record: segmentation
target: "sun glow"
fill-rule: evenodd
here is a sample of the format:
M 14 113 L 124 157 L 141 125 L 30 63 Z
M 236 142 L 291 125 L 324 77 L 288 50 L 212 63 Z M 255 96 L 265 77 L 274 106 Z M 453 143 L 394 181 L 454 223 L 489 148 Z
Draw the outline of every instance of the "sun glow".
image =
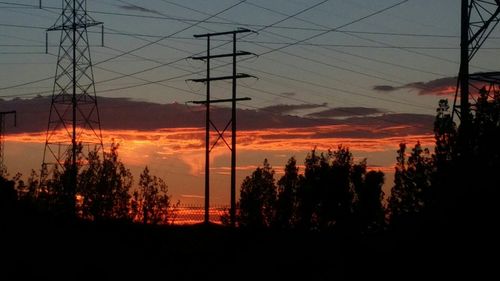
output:
M 403 142 L 411 146 L 418 141 L 425 147 L 432 147 L 434 142 L 433 134 L 411 134 L 412 128 L 405 126 L 394 126 L 377 129 L 369 126 L 332 125 L 306 128 L 299 128 L 248 130 L 238 132 L 237 161 L 237 179 L 239 183 L 267 158 L 276 170 L 278 176 L 283 173 L 283 168 L 289 158 L 293 156 L 297 158 L 298 164 L 302 164 L 304 157 L 314 148 L 321 152 L 336 149 L 340 144 L 349 148 L 357 160 L 368 158 L 369 169 L 393 173 L 395 154 L 399 144 Z M 119 156 L 136 178 L 147 165 L 151 171 L 166 180 L 174 197 L 186 203 L 199 203 L 203 201 L 203 194 L 205 163 L 205 132 L 203 128 L 177 128 L 150 131 L 128 130 L 102 130 L 105 151 L 108 151 L 111 143 L 119 144 Z M 46 137 L 44 132 L 7 135 L 7 164 L 10 169 L 28 174 L 30 169 L 39 167 Z M 221 140 L 211 154 L 210 164 L 213 184 L 213 201 L 218 204 L 226 204 L 228 199 L 230 166 L 230 151 Z M 56 137 L 64 140 L 65 132 L 61 130 Z M 214 134 L 210 137 L 213 141 L 218 137 Z M 25 161 L 15 161 L 21 158 Z

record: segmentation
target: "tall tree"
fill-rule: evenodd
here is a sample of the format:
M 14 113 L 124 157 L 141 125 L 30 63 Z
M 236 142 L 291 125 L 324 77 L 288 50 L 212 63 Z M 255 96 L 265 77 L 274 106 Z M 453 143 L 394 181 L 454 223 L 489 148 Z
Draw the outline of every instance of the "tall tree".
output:
M 17 211 L 16 209 L 18 197 L 15 188 L 15 181 L 6 179 L 3 175 L 0 175 L 0 218 L 3 224 L 3 219 L 8 219 L 15 215 Z
M 328 184 L 323 186 L 322 198 L 320 204 L 322 212 L 320 214 L 321 223 L 323 228 L 343 228 L 349 222 L 352 211 L 352 205 L 354 197 L 354 192 L 351 180 L 351 174 L 353 166 L 353 158 L 352 154 L 347 147 L 339 145 L 337 150 L 333 151 L 334 152 L 329 151 L 327 161 L 321 161 L 326 163 L 331 162 L 329 172 L 326 165 L 325 169 L 327 174 L 323 177 L 327 178 L 323 181 Z
M 113 143 L 109 153 L 105 153 L 102 161 L 100 160 L 98 151 L 90 152 L 87 159 L 87 164 L 80 174 L 79 177 L 78 194 L 80 199 L 79 205 L 81 210 L 81 215 L 85 218 L 94 220 L 113 219 L 119 219 L 124 220 L 129 218 L 129 200 L 130 198 L 129 191 L 132 186 L 133 178 L 131 173 L 118 158 L 118 150 L 119 146 Z
M 277 228 L 289 229 L 293 227 L 296 220 L 297 197 L 297 193 L 299 186 L 299 170 L 296 164 L 296 159 L 292 156 L 288 161 L 285 167 L 283 176 L 278 180 L 277 185 L 278 189 L 276 207 L 276 214 L 274 224 Z
M 309 230 L 313 228 L 317 228 L 317 208 L 320 195 L 320 183 L 322 179 L 321 176 L 321 163 L 322 156 L 318 155 L 316 149 L 313 149 L 306 157 L 304 161 L 305 167 L 303 176 L 299 177 L 299 186 L 297 192 L 297 209 L 296 213 L 297 217 L 297 227 L 301 229 Z
M 41 196 L 46 203 L 47 209 L 49 211 L 54 215 L 60 217 L 69 218 L 71 219 L 77 216 L 76 204 L 77 190 L 74 189 L 74 175 L 78 175 L 83 160 L 82 151 L 82 146 L 80 143 L 77 147 L 77 164 L 75 168 L 71 163 L 71 154 L 66 158 L 62 170 L 57 167 L 53 167 L 52 178 L 48 179 L 43 179 L 43 193 Z
M 270 226 L 274 218 L 276 197 L 276 186 L 274 176 L 275 172 L 270 165 L 266 158 L 262 167 L 258 167 L 252 174 L 252 175 L 245 178 L 241 186 L 240 193 L 240 200 L 239 204 L 240 210 L 238 218 L 239 225 L 243 227 L 257 228 L 268 227 Z
M 435 159 L 437 166 L 445 166 L 449 164 L 453 157 L 454 149 L 456 145 L 457 131 L 456 125 L 453 121 L 452 116 L 450 112 L 450 107 L 447 99 L 441 99 L 438 106 L 436 118 L 434 124 L 435 148 Z
M 359 173 L 355 173 L 359 178 L 361 180 L 354 184 L 356 193 L 356 199 L 354 207 L 354 212 L 358 225 L 360 233 L 374 233 L 382 230 L 385 224 L 385 210 L 382 203 L 384 194 L 382 190 L 382 187 L 384 183 L 384 173 L 380 171 L 370 171 L 366 173 L 366 165 L 356 165 L 355 170 Z
M 315 149 L 305 158 L 305 170 L 304 175 L 301 179 L 297 194 L 297 218 L 298 227 L 306 229 L 346 229 L 351 221 L 352 209 L 354 197 L 354 189 L 355 179 L 353 176 L 355 165 L 353 162 L 352 154 L 347 147 L 339 146 L 337 150 L 324 153 L 318 154 Z M 363 161 L 358 165 L 365 165 Z
M 406 226 L 415 223 L 422 218 L 422 212 L 429 202 L 429 194 L 434 167 L 433 159 L 428 149 L 423 149 L 418 141 L 407 160 L 405 153 L 406 153 L 406 144 L 402 143 L 398 152 L 394 183 L 388 202 L 389 219 L 392 226 L 398 227 L 404 225 Z
M 468 225 L 475 232 L 481 227 L 489 225 L 495 220 L 500 210 L 496 201 L 500 194 L 500 179 L 497 175 L 500 164 L 500 106 L 500 93 L 497 89 L 483 87 L 479 89 L 476 101 L 470 107 L 474 110 L 470 113 L 471 127 L 467 135 L 460 134 L 461 130 L 457 129 L 450 115 L 447 100 L 440 100 L 435 125 L 436 146 L 435 151 L 435 172 L 433 178 L 431 195 L 433 211 L 429 219 L 438 220 L 436 226 L 452 224 L 454 228 L 459 227 L 466 230 Z M 474 222 L 475 226 L 471 226 Z
M 459 183 L 462 187 L 464 194 L 459 205 L 463 210 L 467 210 L 468 214 L 465 214 L 470 221 L 483 221 L 481 227 L 492 224 L 497 218 L 500 208 L 497 200 L 500 195 L 500 178 L 497 174 L 500 168 L 500 90 L 483 87 L 479 92 L 479 96 L 475 105 L 475 112 L 472 122 L 472 135 L 467 137 L 471 140 L 470 157 L 463 160 L 458 159 L 461 166 L 461 179 Z
M 149 168 L 146 166 L 140 176 L 139 185 L 138 190 L 134 192 L 132 200 L 132 211 L 133 219 L 137 221 L 141 221 L 145 224 L 167 224 L 168 222 L 169 215 L 168 211 L 170 206 L 170 197 L 168 194 L 168 187 L 164 180 L 156 176 L 150 174 Z
M 28 178 L 27 183 L 22 180 L 18 180 L 17 190 L 20 200 L 26 203 L 34 204 L 36 200 L 37 194 L 38 189 L 40 184 L 39 181 L 39 176 L 35 170 L 32 170 Z

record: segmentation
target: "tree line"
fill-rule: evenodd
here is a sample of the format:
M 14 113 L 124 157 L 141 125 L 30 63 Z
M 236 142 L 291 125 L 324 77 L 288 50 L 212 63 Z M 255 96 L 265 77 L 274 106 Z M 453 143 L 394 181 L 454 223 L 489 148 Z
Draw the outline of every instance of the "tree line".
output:
M 384 226 L 384 208 L 380 201 L 383 196 L 382 187 L 384 183 L 384 174 L 379 171 L 367 171 L 367 164 L 366 160 L 354 164 L 353 155 L 348 148 L 339 146 L 337 150 L 320 153 L 314 150 L 306 156 L 304 173 L 300 174 L 296 159 L 291 157 L 285 167 L 285 173 L 279 180 L 275 181 L 275 172 L 267 160 L 249 176 L 243 181 L 240 192 L 239 211 L 237 217 L 238 223 L 241 227 L 260 228 L 268 227 L 286 229 L 327 230 L 337 230 L 353 227 L 354 221 L 361 231 L 372 232 Z
M 472 107 L 470 130 L 466 131 L 454 123 L 448 100 L 439 100 L 434 127 L 435 145 L 433 153 L 418 142 L 410 149 L 405 143 L 401 143 L 396 154 L 395 174 L 391 190 L 386 201 L 382 189 L 386 176 L 380 171 L 368 171 L 366 159 L 356 163 L 348 148 L 340 146 L 335 150 L 320 153 L 314 148 L 305 158 L 303 172 L 299 172 L 296 158 L 290 158 L 284 169 L 284 175 L 275 180 L 276 173 L 267 160 L 250 175 L 246 177 L 241 187 L 237 222 L 240 227 L 257 228 L 294 229 L 366 233 L 374 233 L 387 230 L 413 230 L 426 227 L 431 228 L 452 229 L 456 228 L 481 229 L 493 226 L 500 213 L 500 205 L 496 203 L 500 194 L 500 178 L 497 174 L 500 168 L 500 93 L 496 92 L 492 95 L 483 87 L 476 102 Z
M 145 167 L 140 176 L 137 188 L 134 188 L 134 182 L 132 174 L 118 158 L 118 144 L 112 144 L 109 152 L 101 153 L 95 150 L 84 156 L 80 144 L 78 151 L 76 190 L 72 189 L 74 173 L 69 157 L 63 164 L 63 169 L 54 168 L 51 172 L 52 177 L 43 176 L 48 174 L 47 167 L 43 167 L 40 175 L 33 170 L 25 182 L 18 173 L 11 181 L 0 176 L 0 197 L 1 203 L 0 208 L 4 209 L 2 213 L 28 212 L 28 214 L 44 214 L 63 219 L 69 219 L 78 218 L 97 222 L 113 220 L 136 222 L 147 224 L 168 224 L 172 216 L 170 197 L 168 193 L 168 187 L 164 180 L 150 173 L 149 168 Z

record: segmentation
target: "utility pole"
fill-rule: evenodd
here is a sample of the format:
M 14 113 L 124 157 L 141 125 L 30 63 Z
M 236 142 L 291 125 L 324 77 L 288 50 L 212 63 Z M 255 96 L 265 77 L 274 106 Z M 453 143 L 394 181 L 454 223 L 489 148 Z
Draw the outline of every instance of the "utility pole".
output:
M 6 115 L 14 114 L 14 126 L 17 126 L 17 112 L 15 111 L 6 111 L 4 112 L 0 112 L 0 176 L 4 176 L 5 170 L 6 172 L 6 167 L 4 161 L 4 144 L 5 124 L 5 119 Z
M 465 152 L 471 128 L 471 106 L 470 102 L 471 98 L 470 87 L 471 80 L 480 81 L 483 77 L 483 75 L 471 79 L 471 75 L 469 72 L 469 65 L 471 60 L 483 44 L 500 21 L 499 15 L 500 13 L 500 0 L 461 0 L 461 41 L 460 45 L 461 49 L 460 58 L 461 56 L 458 86 L 454 102 L 454 107 L 453 114 L 456 114 L 460 120 L 460 131 L 462 148 Z M 484 76 L 492 77 L 491 73 Z M 456 103 L 458 99 L 460 104 Z
M 79 145 L 93 146 L 98 152 L 103 149 L 101 128 L 94 79 L 87 28 L 103 24 L 90 17 L 87 13 L 87 0 L 63 0 L 61 14 L 58 20 L 48 31 L 61 31 L 56 71 L 49 118 L 48 122 L 42 167 L 42 172 L 50 172 L 55 169 L 65 169 L 63 163 L 70 158 L 71 180 L 71 190 L 74 195 L 76 191 Z M 54 166 L 50 171 L 48 165 Z
M 192 57 L 195 60 L 202 60 L 206 61 L 206 78 L 202 79 L 193 79 L 190 81 L 206 83 L 206 100 L 202 101 L 193 101 L 194 104 L 204 104 L 206 107 L 205 128 L 206 132 L 205 141 L 205 212 L 204 221 L 207 225 L 210 221 L 209 217 L 210 193 L 210 152 L 221 139 L 231 151 L 231 180 L 230 195 L 231 199 L 230 214 L 231 225 L 235 227 L 236 203 L 236 148 L 237 138 L 236 105 L 238 101 L 247 101 L 251 98 L 237 98 L 237 79 L 254 77 L 243 73 L 237 73 L 237 57 L 242 56 L 253 55 L 252 53 L 241 51 L 237 51 L 237 34 L 253 32 L 248 29 L 238 29 L 233 31 L 194 35 L 195 38 L 206 38 L 207 42 L 207 49 L 206 56 Z M 231 102 L 231 119 L 222 131 L 218 129 L 216 125 L 210 120 L 210 105 L 214 103 L 228 103 Z M 232 97 L 229 99 L 212 100 L 210 96 L 210 81 L 221 81 L 223 80 L 232 80 Z M 211 45 L 209 40 L 213 37 L 222 36 L 227 36 L 232 34 L 233 46 L 232 53 L 213 55 L 210 54 Z M 211 77 L 210 72 L 210 60 L 215 59 L 232 57 L 232 75 L 228 76 Z M 211 146 L 210 133 L 212 127 L 217 132 L 218 136 L 215 142 Z M 231 146 L 226 140 L 224 136 L 225 132 L 228 128 L 231 124 Z

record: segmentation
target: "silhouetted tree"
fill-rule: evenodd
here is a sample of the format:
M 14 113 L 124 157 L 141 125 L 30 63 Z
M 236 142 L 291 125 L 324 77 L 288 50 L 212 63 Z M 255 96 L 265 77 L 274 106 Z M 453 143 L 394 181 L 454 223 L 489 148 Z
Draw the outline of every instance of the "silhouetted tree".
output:
M 35 204 L 37 195 L 37 191 L 39 187 L 40 183 L 39 182 L 39 177 L 38 173 L 34 170 L 32 170 L 27 180 L 27 182 L 22 181 L 24 180 L 19 180 L 17 187 L 17 189 L 18 195 L 20 200 L 25 202 L 28 203 Z
M 109 153 L 104 153 L 104 158 L 101 162 L 99 152 L 94 150 L 89 153 L 87 160 L 87 164 L 79 175 L 78 194 L 81 199 L 79 204 L 81 215 L 85 218 L 93 220 L 114 219 L 119 219 L 123 220 L 129 218 L 129 201 L 130 197 L 129 192 L 133 182 L 133 178 L 130 172 L 118 158 L 118 144 L 112 144 Z
M 357 220 L 358 226 L 361 233 L 371 233 L 381 231 L 385 224 L 385 210 L 382 203 L 384 194 L 382 190 L 382 187 L 384 183 L 384 173 L 380 171 L 370 171 L 366 173 L 366 165 L 358 165 L 354 168 L 356 177 L 360 176 L 360 181 L 354 184 L 357 199 L 356 199 L 354 207 L 354 213 Z
M 65 160 L 62 169 L 54 166 L 51 179 L 44 179 L 43 183 L 44 185 L 43 195 L 42 196 L 44 201 L 46 201 L 47 210 L 57 217 L 74 218 L 77 216 L 76 209 L 76 200 L 77 190 L 75 190 L 74 184 L 75 180 L 74 175 L 78 175 L 81 165 L 79 164 L 83 162 L 82 147 L 80 143 L 77 148 L 77 163 L 76 167 L 73 167 L 70 154 Z
M 317 154 L 316 149 L 313 149 L 306 157 L 304 161 L 305 166 L 304 175 L 299 177 L 299 186 L 297 192 L 297 227 L 301 229 L 309 230 L 313 228 L 317 228 L 317 211 L 318 199 L 320 195 L 320 183 L 322 179 L 321 176 L 321 166 L 320 162 L 322 157 Z
M 10 219 L 16 213 L 17 199 L 17 194 L 15 188 L 15 181 L 6 179 L 4 176 L 0 176 L 0 218 L 6 218 Z
M 461 192 L 457 185 L 456 177 L 455 176 L 458 172 L 457 154 L 459 150 L 457 147 L 457 141 L 458 133 L 456 125 L 452 117 L 447 99 L 441 99 L 438 105 L 436 117 L 434 124 L 435 147 L 433 156 L 434 170 L 431 181 L 431 187 L 428 194 L 429 204 L 430 209 L 426 219 L 436 221 L 439 225 L 446 221 L 450 211 L 457 202 L 457 198 Z
M 324 166 L 325 180 L 322 181 L 322 196 L 320 202 L 320 211 L 319 215 L 320 221 L 320 226 L 323 228 L 342 227 L 349 222 L 352 211 L 352 205 L 354 197 L 354 192 L 351 181 L 351 173 L 353 166 L 353 159 L 352 154 L 349 149 L 340 145 L 336 151 L 328 151 L 328 156 L 321 161 Z M 328 163 L 331 163 L 328 168 Z
M 472 105 L 475 110 L 472 120 L 470 136 L 458 136 L 467 139 L 471 147 L 455 160 L 460 165 L 456 170 L 460 171 L 459 180 L 457 186 L 463 193 L 460 197 L 459 202 L 457 207 L 467 212 L 458 215 L 471 222 L 483 221 L 481 227 L 492 224 L 497 219 L 500 209 L 497 199 L 500 195 L 500 178 L 497 174 L 500 168 L 500 93 L 498 90 L 488 89 L 484 87 L 479 90 L 479 96 L 476 103 Z
M 434 124 L 435 148 L 435 162 L 437 166 L 445 166 L 449 164 L 453 157 L 454 151 L 456 144 L 457 130 L 456 125 L 453 121 L 450 111 L 450 108 L 446 99 L 440 99 L 436 117 Z
M 391 225 L 397 227 L 403 225 L 409 225 L 415 223 L 421 219 L 421 213 L 428 203 L 432 176 L 434 171 L 434 165 L 432 157 L 428 149 L 423 149 L 418 141 L 412 150 L 411 154 L 406 160 L 406 144 L 402 143 L 398 152 L 394 182 L 388 202 L 389 220 Z
M 274 225 L 279 228 L 289 229 L 293 227 L 295 223 L 296 219 L 297 197 L 297 193 L 299 186 L 299 170 L 296 164 L 296 159 L 293 157 L 288 160 L 288 162 L 285 167 L 284 174 L 278 181 L 277 184 L 278 189 L 276 207 L 276 214 L 274 222 Z
M 17 193 L 19 210 L 18 211 L 20 216 L 25 215 L 33 215 L 39 212 L 44 211 L 43 206 L 37 199 L 37 193 L 39 186 L 39 175 L 33 170 L 32 170 L 26 182 L 21 179 L 22 174 L 17 174 L 15 178 L 13 179 L 16 183 L 16 189 Z
M 252 175 L 245 178 L 241 186 L 240 195 L 238 222 L 240 226 L 245 227 L 256 228 L 269 227 L 273 221 L 275 209 L 276 195 L 276 188 L 274 176 L 275 172 L 270 165 L 266 158 L 262 167 L 258 167 L 252 174 Z
M 483 176 L 479 180 L 485 179 L 484 184 L 488 186 L 500 186 L 500 180 L 498 176 L 493 176 L 500 166 L 500 92 L 495 90 L 492 94 L 484 86 L 479 92 L 479 97 L 475 106 L 476 110 L 473 120 L 473 149 L 474 165 L 479 168 L 478 171 Z
M 364 184 L 364 175 L 366 172 L 366 159 L 357 164 L 354 164 L 352 154 L 347 147 L 339 146 L 337 150 L 318 155 L 315 149 L 306 156 L 305 163 L 305 169 L 304 176 L 299 178 L 300 183 L 297 193 L 297 227 L 305 229 L 338 230 L 347 230 L 352 226 L 353 204 L 356 186 L 359 188 Z
M 170 198 L 168 195 L 168 187 L 165 182 L 161 178 L 151 175 L 147 166 L 140 175 L 139 189 L 133 193 L 131 204 L 132 214 L 134 221 L 141 221 L 145 224 L 157 224 L 161 223 L 166 224 L 168 223 L 168 211 L 170 204 Z

